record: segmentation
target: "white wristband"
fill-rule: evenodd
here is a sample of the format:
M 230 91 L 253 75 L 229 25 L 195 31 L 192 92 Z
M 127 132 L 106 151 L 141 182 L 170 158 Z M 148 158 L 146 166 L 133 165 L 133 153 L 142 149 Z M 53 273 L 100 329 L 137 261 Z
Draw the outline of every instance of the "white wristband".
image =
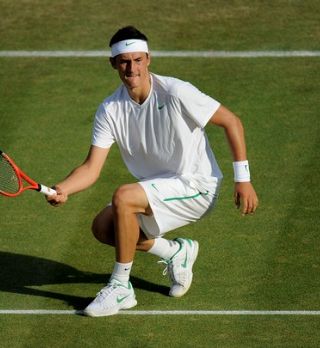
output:
M 234 176 L 234 181 L 237 182 L 250 182 L 250 175 L 249 164 L 247 160 L 243 161 L 239 161 L 233 162 Z

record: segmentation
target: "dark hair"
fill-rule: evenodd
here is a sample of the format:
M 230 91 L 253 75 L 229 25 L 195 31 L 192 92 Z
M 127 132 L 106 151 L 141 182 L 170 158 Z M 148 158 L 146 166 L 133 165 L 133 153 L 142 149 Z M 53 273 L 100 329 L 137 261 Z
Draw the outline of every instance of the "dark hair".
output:
M 109 43 L 110 48 L 113 44 L 114 44 L 120 41 L 131 39 L 138 39 L 146 41 L 148 41 L 147 37 L 137 29 L 133 26 L 127 26 L 118 30 L 112 37 Z

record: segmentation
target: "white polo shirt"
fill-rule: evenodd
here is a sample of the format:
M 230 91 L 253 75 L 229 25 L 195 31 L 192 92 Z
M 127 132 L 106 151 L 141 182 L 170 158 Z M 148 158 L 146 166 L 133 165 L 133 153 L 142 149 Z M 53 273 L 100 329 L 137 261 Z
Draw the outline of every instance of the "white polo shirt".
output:
M 167 177 L 182 176 L 194 186 L 204 189 L 213 181 L 223 177 L 218 166 L 204 130 L 206 124 L 220 106 L 219 102 L 201 92 L 191 84 L 178 79 L 151 74 L 151 88 L 148 98 L 140 105 L 131 99 L 125 86 L 121 85 L 112 95 L 104 100 L 98 109 L 95 118 L 92 141 L 93 145 L 104 148 L 109 148 L 115 141 L 118 145 L 123 159 L 130 172 L 139 180 L 144 180 L 159 177 Z

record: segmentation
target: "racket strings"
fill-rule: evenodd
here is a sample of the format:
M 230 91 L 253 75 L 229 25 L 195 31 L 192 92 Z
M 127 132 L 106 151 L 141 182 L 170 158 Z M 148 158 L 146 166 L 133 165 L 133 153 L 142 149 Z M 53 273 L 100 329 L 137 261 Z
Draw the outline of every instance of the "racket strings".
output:
M 2 155 L 0 157 L 0 191 L 2 191 L 8 193 L 15 193 L 19 191 L 20 185 L 19 179 L 13 167 L 9 161 Z

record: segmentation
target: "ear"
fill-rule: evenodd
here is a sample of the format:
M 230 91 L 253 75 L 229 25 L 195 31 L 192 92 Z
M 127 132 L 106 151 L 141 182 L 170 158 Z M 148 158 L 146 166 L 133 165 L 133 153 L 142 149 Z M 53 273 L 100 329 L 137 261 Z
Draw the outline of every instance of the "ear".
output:
M 151 62 L 151 57 L 150 52 L 145 54 L 147 55 L 147 66 L 149 66 Z
M 117 69 L 116 64 L 116 58 L 114 57 L 110 57 L 109 60 L 110 63 L 113 68 L 113 69 Z

